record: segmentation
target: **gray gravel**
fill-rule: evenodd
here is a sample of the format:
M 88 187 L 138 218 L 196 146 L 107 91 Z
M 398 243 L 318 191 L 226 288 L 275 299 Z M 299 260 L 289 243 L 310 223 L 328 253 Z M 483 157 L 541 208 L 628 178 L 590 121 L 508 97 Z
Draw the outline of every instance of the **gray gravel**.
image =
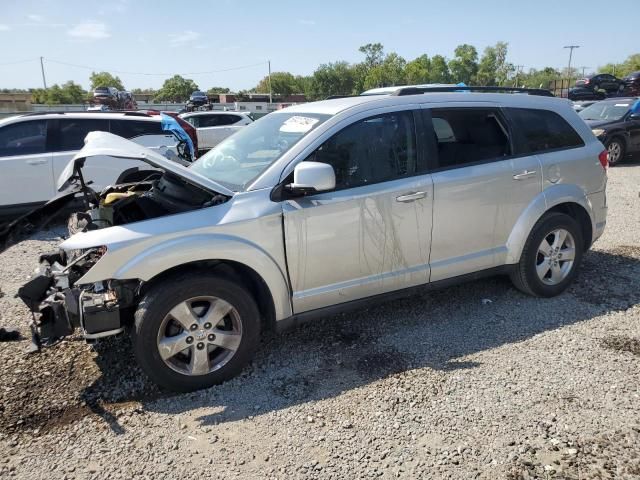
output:
M 579 279 L 566 295 L 544 301 L 519 294 L 504 278 L 490 279 L 390 303 L 367 311 L 334 317 L 280 336 L 266 337 L 255 360 L 242 376 L 217 388 L 191 394 L 173 395 L 156 390 L 134 365 L 127 337 L 115 338 L 92 349 L 77 337 L 33 357 L 23 355 L 28 342 L 0 343 L 0 478 L 111 478 L 288 478 L 487 478 L 525 479 L 534 478 L 640 478 L 640 166 L 639 161 L 610 170 L 608 229 L 585 259 Z M 26 335 L 29 313 L 13 296 L 35 266 L 38 254 L 56 246 L 61 229 L 41 233 L 0 255 L 0 309 L 3 325 L 19 327 Z

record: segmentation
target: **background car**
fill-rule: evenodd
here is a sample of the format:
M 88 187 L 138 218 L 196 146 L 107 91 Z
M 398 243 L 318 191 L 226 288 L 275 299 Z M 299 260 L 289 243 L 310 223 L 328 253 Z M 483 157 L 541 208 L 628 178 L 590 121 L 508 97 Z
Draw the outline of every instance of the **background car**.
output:
M 636 97 L 622 98 L 609 99 L 595 103 L 578 113 L 591 128 L 594 134 L 608 149 L 610 165 L 615 165 L 624 159 L 626 154 L 640 151 L 640 99 Z
M 623 81 L 612 75 L 608 74 L 593 74 L 577 80 L 576 79 L 575 86 L 594 90 L 602 89 L 609 93 L 616 93 L 623 84 Z
M 46 112 L 9 117 L 0 121 L 0 195 L 0 217 L 7 218 L 21 214 L 50 199 L 56 195 L 56 182 L 61 172 L 77 151 L 83 147 L 86 135 L 91 131 L 103 131 L 113 133 L 163 154 L 170 149 L 176 153 L 178 141 L 174 134 L 162 130 L 160 116 L 154 116 L 139 112 Z M 128 169 L 144 166 L 140 161 L 105 156 L 102 160 L 86 164 L 86 181 L 93 181 L 97 189 L 115 182 L 122 172 Z
M 577 87 L 569 89 L 568 94 L 568 98 L 573 101 L 590 100 L 601 100 L 606 98 L 606 94 L 601 91 L 596 91 L 592 89 L 584 87 Z
M 201 106 L 209 102 L 209 101 L 208 97 L 206 93 L 201 91 L 194 91 L 191 95 L 188 102 L 194 106 Z
M 198 139 L 198 148 L 201 153 L 208 151 L 229 136 L 236 132 L 241 128 L 253 122 L 249 115 L 239 112 L 205 111 L 207 112 L 198 112 L 184 113 L 180 115 L 181 118 L 195 127 Z
M 640 71 L 636 71 L 631 73 L 623 78 L 622 80 L 624 84 L 624 94 L 632 96 L 640 96 Z

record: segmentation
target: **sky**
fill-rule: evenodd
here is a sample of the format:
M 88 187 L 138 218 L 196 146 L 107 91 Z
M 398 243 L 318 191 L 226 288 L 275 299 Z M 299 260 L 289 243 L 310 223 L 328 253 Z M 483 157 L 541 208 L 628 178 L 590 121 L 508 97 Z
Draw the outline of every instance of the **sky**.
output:
M 357 48 L 363 44 L 381 42 L 387 52 L 396 52 L 408 61 L 422 54 L 452 57 L 455 46 L 465 43 L 474 45 L 480 54 L 485 47 L 502 40 L 509 43 L 508 61 L 525 68 L 566 67 L 568 60 L 566 45 L 581 45 L 574 51 L 572 66 L 585 67 L 587 72 L 610 62 L 621 63 L 631 54 L 640 52 L 640 45 L 633 30 L 633 19 L 640 18 L 640 0 L 615 0 L 613 8 L 605 13 L 602 0 L 561 1 L 459 0 L 453 2 L 425 0 L 364 1 L 214 0 L 207 1 L 129 0 L 0 0 L 0 88 L 37 88 L 43 86 L 39 58 L 43 56 L 47 85 L 72 80 L 88 89 L 90 72 L 104 70 L 119 75 L 126 88 L 159 88 L 170 75 L 177 73 L 192 79 L 203 89 L 220 86 L 236 90 L 252 88 L 267 74 L 267 60 L 271 61 L 272 71 L 288 71 L 296 75 L 310 75 L 318 65 L 339 60 L 357 62 L 363 59 Z

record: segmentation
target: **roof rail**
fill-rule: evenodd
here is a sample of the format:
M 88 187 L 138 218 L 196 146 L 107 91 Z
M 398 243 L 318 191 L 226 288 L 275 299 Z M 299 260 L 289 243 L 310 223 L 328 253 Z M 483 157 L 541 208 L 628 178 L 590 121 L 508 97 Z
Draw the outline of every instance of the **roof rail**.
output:
M 347 98 L 356 97 L 360 95 L 331 95 L 327 97 L 326 96 L 325 100 L 339 99 L 343 98 Z
M 414 95 L 428 93 L 459 92 L 482 92 L 505 93 L 521 93 L 531 95 L 554 97 L 553 93 L 549 90 L 543 89 L 536 89 L 509 87 L 489 86 L 461 86 L 439 87 L 416 87 L 411 86 L 407 87 L 401 87 L 390 95 L 401 96 Z
M 81 110 L 76 111 L 54 111 L 30 112 L 22 114 L 22 116 L 32 116 L 54 114 L 87 114 L 85 113 L 94 114 L 100 114 L 119 113 L 123 114 L 127 116 L 131 116 L 150 117 L 151 115 L 142 111 L 128 110 L 108 110 L 104 111 L 100 110 L 91 111 Z

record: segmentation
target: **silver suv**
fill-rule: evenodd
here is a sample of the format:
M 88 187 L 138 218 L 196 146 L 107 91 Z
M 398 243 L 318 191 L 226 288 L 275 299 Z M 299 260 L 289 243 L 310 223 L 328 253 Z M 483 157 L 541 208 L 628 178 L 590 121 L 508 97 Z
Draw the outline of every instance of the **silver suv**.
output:
M 41 258 L 41 274 L 22 288 L 19 295 L 40 315 L 35 334 L 47 345 L 79 328 L 89 341 L 130 329 L 140 367 L 159 385 L 184 392 L 220 383 L 238 374 L 251 358 L 265 329 L 279 329 L 419 289 L 439 287 L 486 275 L 509 274 L 517 288 L 530 295 L 548 297 L 562 293 L 575 278 L 583 254 L 605 230 L 607 152 L 566 100 L 523 94 L 471 93 L 429 93 L 416 88 L 396 90 L 392 95 L 350 97 L 305 104 L 274 112 L 237 132 L 187 168 L 106 132 L 89 133 L 85 146 L 59 179 L 87 199 L 87 212 L 75 214 L 70 221 L 74 235 L 63 243 L 60 251 Z M 139 182 L 111 186 L 100 192 L 92 192 L 80 167 L 107 151 L 112 155 L 143 160 L 165 173 Z

